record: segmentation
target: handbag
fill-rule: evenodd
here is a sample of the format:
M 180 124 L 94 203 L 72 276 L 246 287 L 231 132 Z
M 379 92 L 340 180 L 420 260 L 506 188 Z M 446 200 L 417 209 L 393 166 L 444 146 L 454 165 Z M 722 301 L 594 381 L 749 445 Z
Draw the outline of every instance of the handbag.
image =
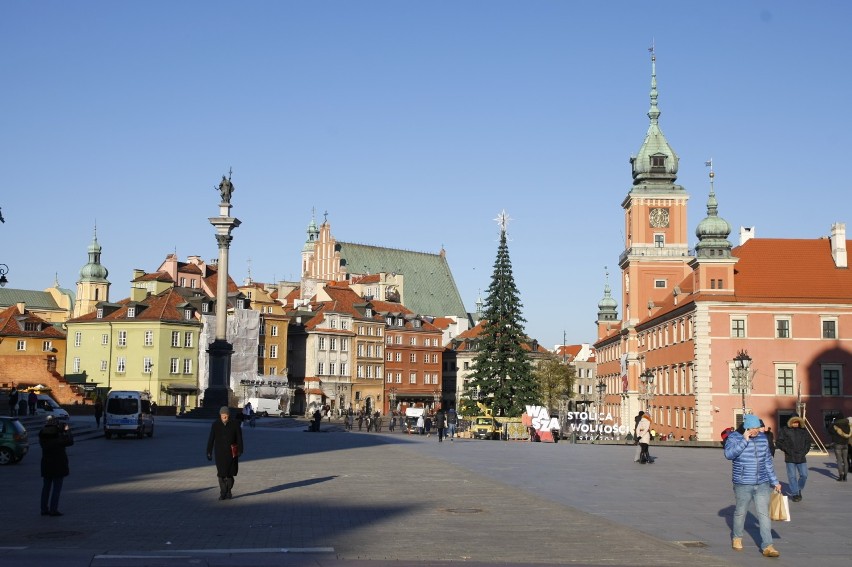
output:
M 238 452 L 239 448 L 238 444 L 231 444 L 230 446 L 232 458 L 236 458 L 238 456 Z
M 770 513 L 770 519 L 774 521 L 790 521 L 789 502 L 789 497 L 777 492 L 773 492 L 770 497 L 769 511 Z

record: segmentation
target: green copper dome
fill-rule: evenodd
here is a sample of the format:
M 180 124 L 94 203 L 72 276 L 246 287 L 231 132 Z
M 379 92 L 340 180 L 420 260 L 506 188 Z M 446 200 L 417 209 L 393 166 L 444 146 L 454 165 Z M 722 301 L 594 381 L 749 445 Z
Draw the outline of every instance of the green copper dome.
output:
M 598 302 L 598 321 L 613 321 L 617 319 L 617 303 L 611 294 L 611 289 L 608 280 L 608 272 L 607 275 L 607 281 L 604 288 L 604 297 Z
M 314 244 L 318 238 L 319 234 L 318 228 L 316 224 L 314 216 L 312 214 L 312 218 L 307 229 L 307 239 L 303 247 L 303 252 L 310 252 L 314 250 Z
M 729 223 L 718 215 L 718 205 L 713 186 L 714 173 L 711 169 L 710 176 L 711 184 L 707 207 L 707 217 L 700 222 L 695 230 L 699 241 L 696 247 L 696 256 L 705 258 L 709 257 L 724 258 L 730 257 L 732 245 L 727 239 L 731 232 L 731 227 Z
M 650 95 L 651 107 L 648 113 L 650 124 L 644 141 L 637 155 L 630 158 L 634 185 L 663 183 L 668 184 L 674 182 L 677 176 L 679 159 L 677 155 L 666 139 L 659 126 L 659 120 L 660 112 L 657 106 L 657 89 L 655 63 L 655 55 L 652 50 L 652 81 Z
M 80 282 L 107 282 L 108 270 L 100 263 L 101 247 L 98 242 L 95 231 L 93 239 L 88 248 L 88 252 L 89 262 L 80 269 Z

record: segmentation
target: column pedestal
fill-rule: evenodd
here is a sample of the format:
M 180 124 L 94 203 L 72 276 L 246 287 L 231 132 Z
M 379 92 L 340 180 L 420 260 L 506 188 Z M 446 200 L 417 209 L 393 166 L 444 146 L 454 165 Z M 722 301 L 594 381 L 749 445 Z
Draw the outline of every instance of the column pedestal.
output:
M 225 340 L 215 339 L 209 346 L 207 350 L 209 357 L 209 385 L 205 391 L 203 403 L 204 407 L 215 407 L 228 406 L 231 392 L 229 387 L 230 383 L 231 357 L 233 353 L 233 346 Z

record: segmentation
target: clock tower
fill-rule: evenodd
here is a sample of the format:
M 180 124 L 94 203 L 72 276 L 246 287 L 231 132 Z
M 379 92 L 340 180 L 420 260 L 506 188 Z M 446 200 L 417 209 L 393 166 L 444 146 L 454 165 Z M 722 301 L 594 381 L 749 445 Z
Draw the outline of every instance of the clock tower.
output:
M 650 123 L 643 143 L 637 155 L 631 157 L 633 184 L 622 204 L 625 214 L 625 248 L 620 256 L 619 263 L 622 273 L 622 322 L 625 327 L 631 327 L 647 316 L 662 299 L 691 272 L 687 235 L 687 202 L 689 197 L 682 186 L 676 184 L 678 168 L 678 156 L 669 144 L 659 126 L 660 112 L 657 105 L 656 56 L 651 47 L 651 82 L 649 119 Z

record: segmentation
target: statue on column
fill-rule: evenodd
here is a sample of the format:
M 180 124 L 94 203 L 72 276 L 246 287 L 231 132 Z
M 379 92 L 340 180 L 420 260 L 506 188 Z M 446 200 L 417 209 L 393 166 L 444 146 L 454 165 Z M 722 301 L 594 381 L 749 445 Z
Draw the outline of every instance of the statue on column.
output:
M 234 187 L 230 180 L 230 178 L 223 175 L 222 180 L 217 188 L 220 192 L 223 203 L 230 203 L 231 196 L 234 190 Z

